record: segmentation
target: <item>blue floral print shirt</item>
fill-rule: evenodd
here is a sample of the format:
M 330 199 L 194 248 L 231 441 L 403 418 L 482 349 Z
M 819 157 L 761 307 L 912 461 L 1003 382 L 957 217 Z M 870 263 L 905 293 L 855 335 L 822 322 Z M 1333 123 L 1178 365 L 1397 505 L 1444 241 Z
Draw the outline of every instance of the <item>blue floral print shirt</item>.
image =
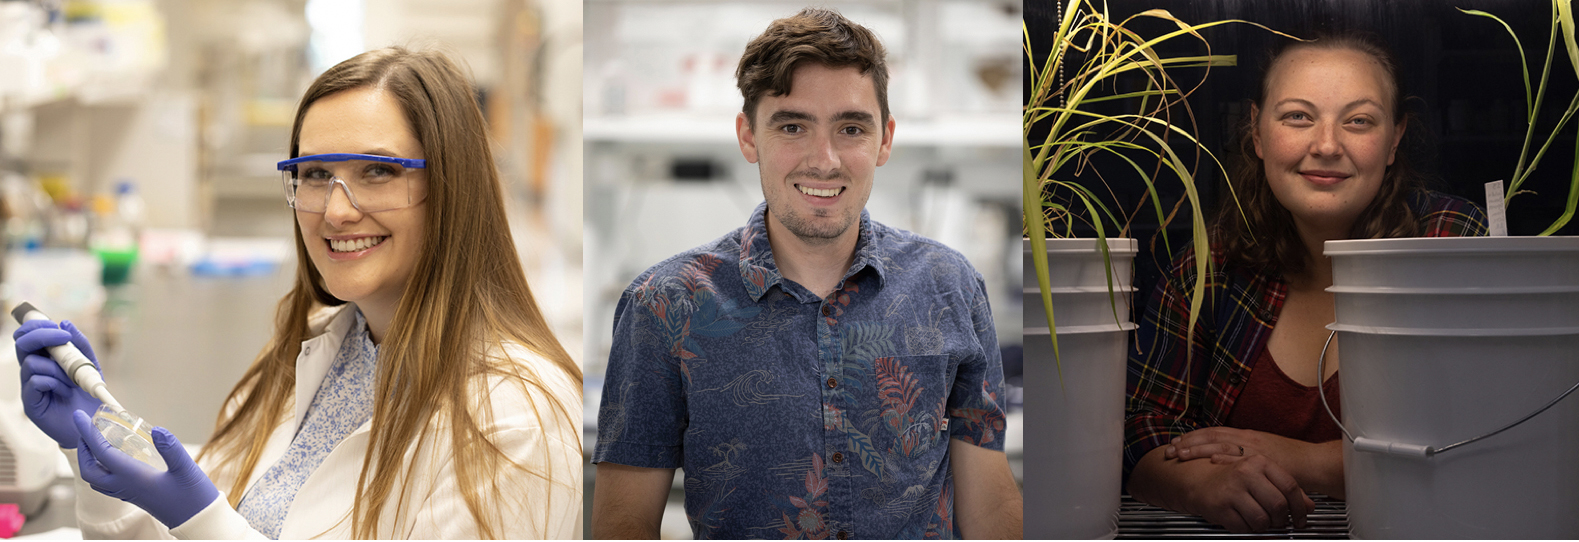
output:
M 1005 427 L 1002 365 L 983 280 L 960 254 L 930 239 L 875 223 L 863 210 L 855 259 L 836 291 L 824 299 L 779 274 L 767 239 L 763 203 L 744 228 L 660 263 L 642 274 L 624 291 L 616 311 L 614 337 L 599 416 L 599 434 L 593 461 L 652 468 L 684 468 L 687 516 L 697 538 L 884 539 L 957 538 L 948 439 L 1002 451 Z

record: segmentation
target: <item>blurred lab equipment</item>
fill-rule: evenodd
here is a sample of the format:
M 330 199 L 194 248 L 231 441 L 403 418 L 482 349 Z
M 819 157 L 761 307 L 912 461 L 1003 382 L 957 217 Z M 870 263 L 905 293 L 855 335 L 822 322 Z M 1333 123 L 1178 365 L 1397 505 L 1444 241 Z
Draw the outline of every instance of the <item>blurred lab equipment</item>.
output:
M 16 378 L 0 378 L 0 503 L 15 503 L 22 514 L 30 516 L 39 512 L 49 501 L 50 487 L 56 481 L 57 468 L 62 456 L 56 442 L 37 429 L 25 416 L 20 398 L 20 381 Z
M 133 183 L 123 179 L 117 184 L 116 195 L 113 199 L 106 195 L 98 195 L 94 201 L 95 221 L 89 240 L 89 247 L 103 262 L 102 283 L 109 286 L 127 283 L 138 256 L 144 204 Z

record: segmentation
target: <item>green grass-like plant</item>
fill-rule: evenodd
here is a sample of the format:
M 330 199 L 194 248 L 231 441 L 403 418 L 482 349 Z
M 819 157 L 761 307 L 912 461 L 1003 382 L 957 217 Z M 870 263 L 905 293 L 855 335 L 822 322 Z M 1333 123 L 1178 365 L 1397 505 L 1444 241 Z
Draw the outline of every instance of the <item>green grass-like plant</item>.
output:
M 1180 88 L 1168 73 L 1168 69 L 1235 66 L 1237 55 L 1213 55 L 1200 30 L 1230 23 L 1249 24 L 1294 39 L 1299 39 L 1252 22 L 1234 19 L 1188 25 L 1163 9 L 1152 9 L 1114 23 L 1104 4 L 1099 11 L 1092 0 L 1068 0 L 1056 30 L 1053 48 L 1039 66 L 1033 53 L 1029 28 L 1022 26 L 1024 47 L 1031 69 L 1032 88 L 1024 109 L 1023 215 L 1044 311 L 1049 323 L 1059 377 L 1062 382 L 1045 239 L 1072 236 L 1076 221 L 1087 223 L 1095 229 L 1105 265 L 1115 321 L 1121 321 L 1116 311 L 1110 253 L 1107 245 L 1108 231 L 1126 233 L 1129 223 L 1111 210 L 1093 188 L 1053 177 L 1061 172 L 1083 169 L 1095 154 L 1113 155 L 1129 165 L 1137 182 L 1143 182 L 1159 223 L 1167 224 L 1179 209 L 1166 213 L 1155 190 L 1165 171 L 1183 185 L 1192 223 L 1196 274 L 1188 328 L 1192 333 L 1201 307 L 1210 254 L 1194 172 L 1184 164 L 1176 146 L 1182 144 L 1207 157 L 1227 177 L 1226 169 L 1192 132 L 1174 124 L 1173 114 L 1180 111 L 1193 122 L 1187 98 L 1199 85 L 1187 90 Z M 1194 39 L 1207 46 L 1206 56 L 1163 57 L 1155 48 L 1176 39 Z M 1157 37 L 1145 38 L 1129 28 L 1133 21 L 1150 18 L 1173 22 L 1178 29 Z M 1136 112 L 1114 115 L 1092 112 L 1091 105 L 1118 100 L 1139 100 Z M 1145 90 L 1114 94 L 1116 76 L 1135 72 L 1146 78 Z M 1067 204 L 1043 198 L 1055 189 L 1074 194 Z M 1158 163 L 1154 174 L 1132 157 Z M 1048 133 L 1037 142 L 1030 139 L 1044 126 Z M 1079 64 L 1069 61 L 1076 51 L 1085 57 Z M 1163 228 L 1165 246 L 1172 253 Z
M 1557 136 L 1579 110 L 1579 91 L 1575 94 L 1556 126 L 1552 128 L 1533 158 L 1529 158 L 1529 150 L 1536 131 L 1537 119 L 1549 80 L 1554 53 L 1560 34 L 1575 74 L 1579 77 L 1579 47 L 1576 43 L 1572 8 L 1569 0 L 1551 0 L 1552 19 L 1548 47 L 1539 85 L 1532 90 L 1529 66 L 1522 43 L 1511 27 L 1499 17 L 1484 11 L 1459 9 L 1462 13 L 1489 18 L 1502 25 L 1513 39 L 1520 56 L 1525 95 L 1527 129 L 1520 155 L 1510 182 L 1506 186 L 1505 202 L 1510 203 L 1516 195 L 1529 192 L 1518 190 L 1536 167 Z M 1564 213 L 1539 236 L 1549 236 L 1569 223 L 1579 205 L 1579 138 L 1576 138 L 1576 159 L 1572 170 L 1569 190 Z

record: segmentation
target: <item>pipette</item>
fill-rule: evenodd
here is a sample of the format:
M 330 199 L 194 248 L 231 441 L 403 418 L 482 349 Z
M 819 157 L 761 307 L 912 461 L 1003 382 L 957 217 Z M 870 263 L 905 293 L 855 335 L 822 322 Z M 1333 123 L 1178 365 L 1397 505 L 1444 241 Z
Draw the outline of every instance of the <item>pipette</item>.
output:
M 116 411 L 124 413 L 125 409 L 121 405 L 109 392 L 101 376 L 92 363 L 76 346 L 69 342 L 62 345 L 48 348 L 52 358 L 78 386 Z M 11 314 L 19 324 L 32 320 L 51 320 L 28 302 L 23 302 L 12 310 Z

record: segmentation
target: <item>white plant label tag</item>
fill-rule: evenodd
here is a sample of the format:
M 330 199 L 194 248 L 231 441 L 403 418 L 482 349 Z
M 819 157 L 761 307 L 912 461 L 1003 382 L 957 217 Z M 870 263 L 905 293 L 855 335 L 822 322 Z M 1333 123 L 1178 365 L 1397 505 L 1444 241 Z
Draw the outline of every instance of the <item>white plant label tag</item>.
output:
M 1507 236 L 1506 212 L 1504 198 L 1504 184 L 1502 180 L 1485 183 L 1486 207 L 1488 217 L 1490 236 Z

